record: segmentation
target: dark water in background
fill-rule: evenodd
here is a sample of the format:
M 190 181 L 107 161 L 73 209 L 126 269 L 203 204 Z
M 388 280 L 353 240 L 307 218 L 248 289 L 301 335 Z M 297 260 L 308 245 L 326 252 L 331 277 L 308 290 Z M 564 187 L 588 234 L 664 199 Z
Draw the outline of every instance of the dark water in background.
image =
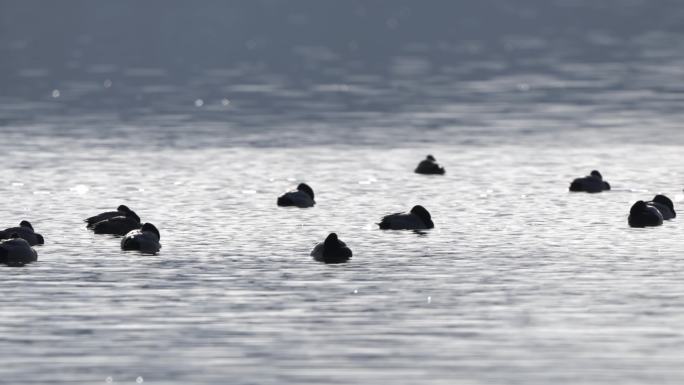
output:
M 232 384 L 419 384 L 679 384 L 683 382 L 684 241 L 679 220 L 646 231 L 626 227 L 629 204 L 662 191 L 683 204 L 681 155 L 684 87 L 684 3 L 673 1 L 413 1 L 202 1 L 0 1 L 0 150 L 3 155 L 3 226 L 28 218 L 48 242 L 39 249 L 39 262 L 22 269 L 0 268 L 0 381 L 15 384 L 75 383 Z M 87 233 L 80 219 L 125 202 L 161 230 L 163 249 L 156 257 L 119 252 L 118 240 Z M 382 214 L 405 210 L 420 202 L 432 212 L 436 228 L 426 234 L 378 231 L 374 224 Z M 332 267 L 312 262 L 307 252 L 330 231 L 337 231 L 355 252 L 351 263 Z M 275 196 L 305 180 L 316 189 L 318 205 L 310 210 L 276 209 Z M 600 195 L 568 194 L 568 181 L 598 167 L 615 189 Z M 411 174 L 414 165 L 429 152 L 448 168 L 445 177 L 433 178 Z
M 651 2 L 632 0 L 596 2 L 575 0 L 509 2 L 488 0 L 479 2 L 435 1 L 425 4 L 409 1 L 259 1 L 227 2 L 133 1 L 0 2 L 0 75 L 3 127 L 40 125 L 39 133 L 84 136 L 80 124 L 88 127 L 86 135 L 119 136 L 129 125 L 159 145 L 292 145 L 332 143 L 410 145 L 415 141 L 461 143 L 517 142 L 569 135 L 571 139 L 591 143 L 610 141 L 682 141 L 677 124 L 681 120 L 684 7 L 676 1 Z M 52 98 L 52 90 L 59 90 L 59 99 Z

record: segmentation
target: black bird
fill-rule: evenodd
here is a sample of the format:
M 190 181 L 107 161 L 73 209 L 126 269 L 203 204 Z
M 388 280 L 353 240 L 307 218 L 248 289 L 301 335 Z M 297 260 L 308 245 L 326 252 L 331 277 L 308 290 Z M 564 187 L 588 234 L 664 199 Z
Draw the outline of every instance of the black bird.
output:
M 88 228 L 92 228 L 96 223 L 115 217 L 120 216 L 125 216 L 131 213 L 136 214 L 132 210 L 125 205 L 119 205 L 116 211 L 104 212 L 94 216 L 85 219 Z
M 604 181 L 600 172 L 596 170 L 592 170 L 589 176 L 581 178 L 577 178 L 572 181 L 568 191 L 577 192 L 582 192 L 595 193 L 611 189 L 609 183 Z
M 301 208 L 306 208 L 311 207 L 315 205 L 314 194 L 313 189 L 305 183 L 300 183 L 295 191 L 291 191 L 284 194 L 277 199 L 277 206 L 295 206 Z
M 427 155 L 426 159 L 420 162 L 414 172 L 420 174 L 426 174 L 441 175 L 445 174 L 445 169 L 436 163 L 436 159 L 431 155 Z
M 7 239 L 11 238 L 11 235 L 16 234 L 21 238 L 28 242 L 31 246 L 44 244 L 44 239 L 42 235 L 34 232 L 33 226 L 27 220 L 22 220 L 19 225 L 19 227 L 8 228 L 0 232 L 0 239 Z
M 644 201 L 639 200 L 631 206 L 628 222 L 631 227 L 637 227 L 658 226 L 663 224 L 663 216 L 655 207 L 647 205 Z
M 676 217 L 676 213 L 674 209 L 673 202 L 669 198 L 664 195 L 658 195 L 655 196 L 652 200 L 646 203 L 647 205 L 655 207 L 661 214 L 664 220 L 668 220 Z
M 345 243 L 338 239 L 337 233 L 330 233 L 324 242 L 317 244 L 311 252 L 310 254 L 316 261 L 323 262 L 327 264 L 335 264 L 347 262 L 352 256 L 352 251 L 347 247 Z
M 411 209 L 410 213 L 397 213 L 388 215 L 382 218 L 381 222 L 379 224 L 380 229 L 403 230 L 417 230 L 430 229 L 434 227 L 434 223 L 432 222 L 430 213 L 421 205 L 416 205 Z
M 153 254 L 157 253 L 161 248 L 160 242 L 160 234 L 157 228 L 152 223 L 146 223 L 138 230 L 133 230 L 126 234 L 124 238 L 121 241 L 121 246 L 122 250 L 136 250 L 142 252 L 142 253 Z
M 0 263 L 12 266 L 22 266 L 29 263 L 37 261 L 37 253 L 26 240 L 22 239 L 17 233 L 11 233 L 9 239 L 0 242 Z
M 133 230 L 141 228 L 141 222 L 139 216 L 131 210 L 122 216 L 114 216 L 96 223 L 91 227 L 96 234 L 109 234 L 122 236 Z

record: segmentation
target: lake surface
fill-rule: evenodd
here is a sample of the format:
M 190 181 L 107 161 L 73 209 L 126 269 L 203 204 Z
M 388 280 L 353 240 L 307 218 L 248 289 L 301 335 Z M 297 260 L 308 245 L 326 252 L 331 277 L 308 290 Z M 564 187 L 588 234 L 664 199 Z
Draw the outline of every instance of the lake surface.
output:
M 395 1 L 206 3 L 200 6 L 173 2 L 0 2 L 0 124 L 5 183 L 0 184 L 6 227 L 27 218 L 46 239 L 37 263 L 20 268 L 1 267 L 0 379 L 13 384 L 157 383 L 161 384 L 681 384 L 684 380 L 684 286 L 683 229 L 679 218 L 652 229 L 629 229 L 626 219 L 632 202 L 664 192 L 679 206 L 684 202 L 682 157 L 684 109 L 684 6 L 676 2 L 609 1 L 600 6 L 584 1 L 525 1 L 516 6 L 493 0 L 480 3 Z M 118 238 L 93 234 L 84 227 L 83 218 L 126 204 L 161 231 L 162 252 L 153 256 L 120 251 Z M 410 208 L 421 203 L 431 212 L 436 229 L 421 233 L 377 230 L 381 216 Z M 309 250 L 334 230 L 355 254 L 348 264 L 324 265 L 311 260 Z M 310 209 L 278 208 L 275 198 L 303 181 L 315 189 L 317 205 Z M 614 190 L 599 194 L 568 193 L 569 181 L 598 168 Z M 429 153 L 448 170 L 445 176 L 417 176 L 412 169 Z

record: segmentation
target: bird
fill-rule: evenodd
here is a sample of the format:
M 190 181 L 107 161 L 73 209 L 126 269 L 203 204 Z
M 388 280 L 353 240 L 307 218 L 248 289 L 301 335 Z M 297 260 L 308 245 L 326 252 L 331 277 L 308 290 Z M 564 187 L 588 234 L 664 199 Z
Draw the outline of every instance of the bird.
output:
M 664 195 L 658 194 L 650 201 L 646 202 L 647 205 L 655 207 L 661 214 L 664 220 L 668 220 L 676 217 L 676 213 L 674 209 L 673 202 L 669 198 Z
M 421 205 L 416 205 L 411 209 L 410 213 L 397 213 L 388 215 L 382 218 L 381 222 L 379 224 L 380 229 L 403 230 L 417 230 L 430 229 L 434 227 L 434 223 L 432 222 L 430 213 Z
M 592 170 L 589 176 L 574 179 L 570 184 L 569 191 L 576 192 L 581 192 L 596 193 L 607 190 L 611 189 L 609 183 L 604 181 L 602 176 L 600 172 L 596 170 Z
M 88 218 L 84 220 L 87 224 L 87 228 L 91 228 L 97 223 L 114 217 L 121 216 L 125 216 L 129 213 L 136 214 L 132 210 L 125 205 L 121 204 L 123 205 L 118 206 L 117 211 L 112 211 L 104 212 Z
M 161 248 L 160 241 L 160 234 L 157 228 L 152 223 L 144 223 L 140 229 L 133 230 L 127 233 L 121 240 L 121 246 L 122 250 L 136 250 L 142 252 L 142 253 L 153 254 L 157 253 Z
M 133 230 L 141 228 L 141 222 L 139 216 L 133 211 L 125 212 L 125 215 L 114 216 L 96 223 L 92 226 L 92 230 L 97 234 L 109 234 L 122 236 Z
M 631 206 L 628 222 L 629 226 L 633 227 L 637 227 L 658 226 L 663 224 L 663 216 L 657 208 L 647 205 L 644 201 L 640 200 Z
M 21 238 L 18 233 L 11 233 L 9 239 L 0 242 L 0 263 L 12 266 L 22 266 L 29 263 L 37 261 L 37 253 L 26 240 Z
M 415 173 L 422 174 L 442 175 L 445 174 L 445 169 L 436 163 L 436 159 L 431 155 L 427 155 L 426 159 L 420 162 L 414 171 Z
M 347 262 L 352 256 L 352 251 L 348 248 L 344 242 L 339 239 L 336 233 L 330 233 L 324 241 L 316 245 L 310 254 L 316 261 L 323 262 L 327 264 L 335 264 Z
M 0 232 L 0 239 L 7 239 L 11 238 L 11 235 L 16 234 L 21 238 L 27 241 L 30 246 L 39 245 L 44 245 L 44 239 L 42 235 L 34 232 L 33 226 L 27 220 L 22 220 L 19 225 L 19 227 L 8 228 Z
M 314 194 L 313 189 L 305 183 L 300 183 L 295 191 L 291 191 L 284 194 L 277 199 L 277 206 L 295 206 L 301 208 L 306 208 L 311 207 L 315 205 Z

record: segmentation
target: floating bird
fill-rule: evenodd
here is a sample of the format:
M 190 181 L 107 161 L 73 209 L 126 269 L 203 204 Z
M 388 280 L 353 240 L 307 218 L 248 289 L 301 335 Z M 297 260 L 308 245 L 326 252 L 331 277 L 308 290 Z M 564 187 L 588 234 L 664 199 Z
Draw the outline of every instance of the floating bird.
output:
M 637 227 L 658 226 L 663 224 L 663 216 L 657 208 L 648 205 L 643 201 L 639 200 L 631 206 L 628 222 L 631 227 Z
M 140 229 L 129 231 L 121 241 L 121 246 L 122 250 L 136 250 L 142 252 L 142 253 L 153 254 L 157 253 L 161 247 L 160 242 L 160 234 L 157 228 L 152 223 L 144 223 Z
M 128 211 L 122 216 L 116 216 L 97 222 L 92 226 L 92 230 L 97 234 L 109 234 L 122 236 L 133 230 L 141 228 L 141 222 L 139 216 L 132 211 Z
M 420 162 L 416 169 L 415 168 L 415 173 L 421 174 L 425 174 L 442 175 L 445 173 L 445 169 L 437 164 L 435 158 L 431 155 L 427 155 L 426 159 Z
M 88 228 L 92 228 L 96 223 L 119 216 L 126 216 L 131 213 L 136 214 L 132 210 L 125 205 L 118 206 L 117 211 L 113 211 L 105 212 L 99 214 L 85 219 Z
M 314 197 L 314 193 L 311 187 L 304 183 L 300 183 L 295 191 L 291 191 L 284 194 L 277 199 L 277 206 L 295 206 L 301 208 L 306 208 L 311 207 L 315 205 Z
M 397 213 L 388 215 L 382 218 L 381 222 L 379 224 L 380 229 L 403 230 L 417 230 L 430 229 L 434 227 L 434 223 L 432 222 L 430 213 L 422 206 L 416 205 L 411 209 L 410 213 Z
M 21 238 L 18 233 L 11 233 L 9 239 L 0 242 L 0 263 L 12 266 L 22 266 L 29 263 L 37 261 L 37 253 L 26 240 Z
M 668 220 L 676 217 L 676 213 L 674 209 L 673 202 L 669 198 L 664 195 L 659 195 L 661 194 L 655 196 L 652 200 L 646 203 L 647 205 L 655 207 L 661 214 L 664 220 Z
M 317 261 L 326 263 L 327 264 L 334 264 L 347 262 L 352 256 L 352 251 L 347 247 L 345 243 L 338 239 L 337 233 L 330 233 L 324 242 L 317 244 L 311 252 L 311 256 Z
M 44 239 L 42 235 L 34 232 L 33 227 L 30 222 L 24 220 L 20 222 L 19 227 L 8 228 L 0 232 L 0 239 L 10 239 L 12 234 L 17 234 L 21 238 L 28 242 L 31 246 L 44 244 Z
M 569 190 L 575 192 L 582 192 L 595 193 L 611 189 L 609 183 L 604 181 L 600 172 L 596 170 L 592 170 L 589 176 L 574 179 L 570 185 Z

